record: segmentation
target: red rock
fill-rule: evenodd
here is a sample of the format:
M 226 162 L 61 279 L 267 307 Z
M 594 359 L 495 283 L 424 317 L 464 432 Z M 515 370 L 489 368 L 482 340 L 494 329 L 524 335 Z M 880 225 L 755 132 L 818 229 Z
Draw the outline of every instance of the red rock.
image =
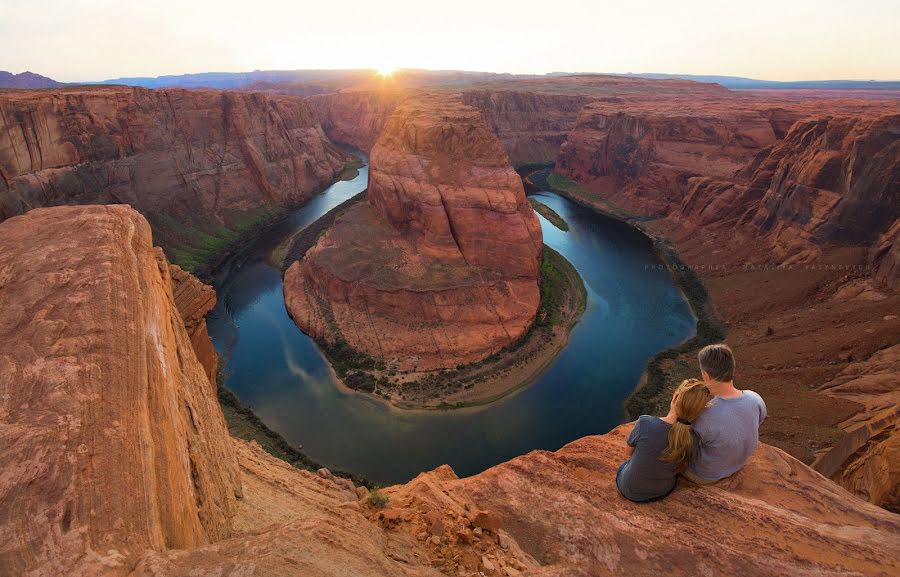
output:
M 207 331 L 206 318 L 207 313 L 216 305 L 216 295 L 214 289 L 178 266 L 167 262 L 161 250 L 157 250 L 157 256 L 161 264 L 167 264 L 172 285 L 172 290 L 175 303 L 191 341 L 192 346 L 210 381 L 215 388 L 217 383 L 216 376 L 218 365 L 218 356 Z
M 0 574 L 21 574 L 43 563 L 55 568 L 46 574 L 64 574 L 88 552 L 115 549 L 119 556 L 140 555 L 142 551 L 197 547 L 230 536 L 241 488 L 237 463 L 214 389 L 196 355 L 177 308 L 169 269 L 152 247 L 150 226 L 135 210 L 120 206 L 38 209 L 0 223 L 0 357 L 0 382 L 4 383 L 0 411 L 0 467 L 4 472 L 0 485 Z M 99 574 L 105 557 L 93 555 L 82 561 Z
M 481 360 L 519 338 L 532 325 L 539 302 L 540 225 L 525 197 L 521 182 L 493 134 L 488 130 L 477 110 L 460 104 L 454 97 L 437 96 L 405 103 L 396 111 L 371 155 L 368 204 L 360 204 L 344 213 L 300 262 L 292 264 L 285 276 L 285 298 L 288 311 L 303 331 L 331 345 L 341 339 L 352 347 L 407 370 L 451 367 Z
M 152 220 L 156 241 L 169 250 L 196 242 L 196 229 L 207 230 L 216 225 L 238 223 L 242 214 L 268 207 L 273 208 L 299 203 L 331 181 L 343 169 L 345 158 L 324 135 L 308 105 L 301 98 L 220 91 L 154 90 L 126 87 L 79 87 L 40 91 L 0 93 L 0 220 L 34 207 L 61 204 L 128 203 Z
M 501 525 L 501 519 L 496 515 L 486 511 L 478 511 L 470 515 L 471 520 L 473 525 L 484 530 L 495 532 L 499 530 Z

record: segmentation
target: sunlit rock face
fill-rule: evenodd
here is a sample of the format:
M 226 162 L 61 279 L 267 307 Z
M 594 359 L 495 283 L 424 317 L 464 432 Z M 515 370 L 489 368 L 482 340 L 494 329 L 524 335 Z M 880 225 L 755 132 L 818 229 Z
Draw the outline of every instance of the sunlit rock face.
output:
M 171 89 L 155 90 L 120 87 L 82 87 L 35 91 L 7 91 L 0 96 L 0 220 L 36 207 L 66 204 L 128 203 L 150 219 L 157 241 L 173 256 L 172 248 L 192 244 L 197 232 L 241 223 L 242 215 L 301 203 L 330 182 L 343 169 L 347 156 L 334 147 L 321 129 L 309 105 L 301 98 L 239 92 Z
M 343 341 L 357 349 L 410 369 L 451 367 L 485 358 L 522 336 L 533 323 L 539 302 L 539 269 L 542 241 L 540 226 L 524 194 L 523 186 L 496 137 L 488 128 L 478 110 L 464 105 L 455 96 L 429 95 L 407 101 L 395 110 L 370 155 L 368 202 L 345 212 L 301 261 L 291 266 L 285 277 L 286 303 L 291 314 L 302 330 L 327 343 Z

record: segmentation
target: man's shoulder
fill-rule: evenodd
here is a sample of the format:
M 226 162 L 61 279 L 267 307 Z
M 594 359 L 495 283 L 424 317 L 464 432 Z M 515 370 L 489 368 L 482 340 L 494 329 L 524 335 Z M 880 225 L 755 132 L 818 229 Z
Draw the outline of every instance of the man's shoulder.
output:
M 743 394 L 753 400 L 756 404 L 760 404 L 764 406 L 766 405 L 763 399 L 759 394 L 752 390 L 748 389 L 744 389 Z

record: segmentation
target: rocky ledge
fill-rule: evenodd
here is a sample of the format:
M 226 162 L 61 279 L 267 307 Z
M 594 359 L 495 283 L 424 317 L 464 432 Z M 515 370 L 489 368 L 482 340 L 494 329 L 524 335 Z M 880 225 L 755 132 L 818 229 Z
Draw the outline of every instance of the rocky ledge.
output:
M 295 469 L 263 451 L 258 445 L 228 438 L 222 415 L 179 311 L 176 282 L 152 245 L 149 226 L 139 214 L 125 206 L 42 208 L 0 224 L 0 479 L 0 574 L 36 577 L 63 575 L 100 577 L 325 576 L 398 577 L 527 577 L 631 575 L 846 575 L 887 576 L 900 572 L 900 516 L 862 501 L 778 449 L 761 445 L 747 467 L 733 478 L 706 488 L 683 483 L 666 501 L 635 505 L 618 496 L 612 476 L 625 454 L 625 425 L 606 435 L 582 438 L 554 453 L 538 450 L 463 480 L 445 466 L 375 495 L 322 469 L 316 474 Z
M 445 369 L 480 361 L 519 340 L 533 325 L 540 301 L 539 282 L 542 240 L 539 222 L 526 198 L 520 178 L 510 165 L 506 154 L 477 109 L 463 105 L 457 97 L 434 95 L 406 101 L 393 113 L 371 155 L 367 201 L 347 209 L 301 260 L 290 266 L 285 275 L 285 297 L 288 310 L 300 328 L 325 345 L 338 367 L 350 356 L 359 361 L 364 357 L 383 370 L 400 372 Z

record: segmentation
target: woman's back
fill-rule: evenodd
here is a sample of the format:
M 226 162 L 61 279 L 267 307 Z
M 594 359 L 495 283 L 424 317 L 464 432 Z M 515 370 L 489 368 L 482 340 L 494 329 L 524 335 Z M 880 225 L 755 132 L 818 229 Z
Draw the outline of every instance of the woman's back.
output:
M 628 438 L 627 443 L 635 448 L 630 460 L 623 464 L 616 478 L 617 485 L 622 495 L 633 501 L 645 501 L 664 497 L 674 489 L 678 472 L 676 463 L 661 459 L 668 445 L 668 435 L 671 428 L 670 424 L 655 416 L 643 415 L 637 421 Z

